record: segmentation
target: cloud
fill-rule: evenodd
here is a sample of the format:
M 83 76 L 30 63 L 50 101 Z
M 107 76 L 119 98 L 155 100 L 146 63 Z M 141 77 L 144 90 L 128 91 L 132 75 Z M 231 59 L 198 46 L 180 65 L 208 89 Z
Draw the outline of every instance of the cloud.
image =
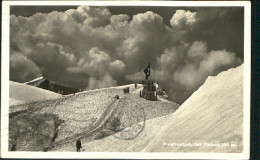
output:
M 93 76 L 98 77 L 103 75 L 106 73 L 109 66 L 109 63 L 111 59 L 109 55 L 95 47 L 95 48 L 90 49 L 89 52 L 86 52 L 84 57 L 80 58 L 80 59 L 77 64 L 77 66 L 72 66 L 74 67 L 67 68 L 67 71 L 71 73 L 81 74 L 85 74 L 88 76 Z
M 41 76 L 41 74 L 40 70 L 35 63 L 23 55 L 18 53 L 14 54 L 12 54 L 10 58 L 10 80 L 20 82 L 25 82 Z
M 117 83 L 114 79 L 113 81 L 112 77 L 108 74 L 106 75 L 99 80 L 100 79 L 93 78 L 91 77 L 89 81 L 89 83 L 87 89 L 88 90 L 103 88 L 105 88 L 115 86 L 117 85 Z
M 121 15 L 112 15 L 110 18 L 111 25 L 117 27 L 122 27 L 126 25 L 127 25 L 128 21 L 130 18 L 128 15 L 124 14 L 119 14 Z
M 171 21 L 170 19 L 170 23 L 172 27 L 173 28 L 177 30 L 185 30 L 190 28 L 191 29 L 194 24 L 198 21 L 197 14 L 196 12 L 192 12 L 188 10 L 189 11 L 181 10 L 177 10 L 175 14 L 173 15 Z
M 109 73 L 114 75 L 119 74 L 124 70 L 125 65 L 122 61 L 118 60 L 112 61 L 112 58 L 105 52 L 100 50 L 96 47 L 91 49 L 90 48 L 89 52 L 86 52 L 84 56 L 78 61 L 77 66 L 75 66 L 67 68 L 67 71 L 70 73 L 77 74 L 86 75 L 86 77 L 95 77 L 99 78 Z
M 242 62 L 241 58 L 236 57 L 235 53 L 224 50 L 213 50 L 209 51 L 205 42 L 200 41 L 196 41 L 191 44 L 183 43 L 177 46 L 175 46 L 169 49 L 165 49 L 164 53 L 159 57 L 157 57 L 157 69 L 151 71 L 152 76 L 154 80 L 160 84 L 172 98 L 175 98 L 182 102 L 183 97 L 187 97 L 197 89 L 201 85 L 202 85 L 208 76 L 213 76 L 217 74 L 222 71 L 229 69 L 227 68 L 235 67 L 241 64 Z M 124 76 L 127 80 L 136 81 L 140 82 L 144 78 L 144 74 L 141 72 L 137 72 L 132 74 Z
M 209 52 L 207 57 L 203 59 L 200 63 L 200 68 L 207 71 L 209 74 L 214 75 L 219 72 L 223 70 L 225 70 L 232 67 L 239 65 L 243 62 L 242 61 L 241 59 L 236 57 L 235 53 L 229 52 L 225 50 L 220 50 L 214 51 L 214 50 Z M 224 69 L 222 68 L 220 67 L 224 67 Z
M 163 23 L 163 18 L 159 15 L 150 11 L 148 11 L 144 13 L 140 13 L 136 15 L 134 15 L 132 21 L 130 23 L 131 26 L 133 27 L 142 29 L 142 32 L 145 27 L 146 29 L 146 31 L 152 31 L 152 30 L 156 31 L 160 30 L 164 30 L 165 27 Z M 136 31 L 138 31 L 137 29 Z
M 142 72 L 137 72 L 137 73 L 125 75 L 125 79 L 128 80 L 132 81 L 135 82 L 133 81 L 137 82 L 141 83 L 141 82 L 144 78 L 144 73 Z
M 207 51 L 207 47 L 205 42 L 198 41 L 194 41 L 196 42 L 192 42 L 194 43 L 192 44 L 187 52 L 187 56 L 190 58 L 199 58 L 199 59 L 204 57 L 205 55 L 206 57 Z
M 72 9 L 65 12 L 66 18 L 70 16 L 77 22 L 82 24 L 83 23 L 92 27 L 103 27 L 110 23 L 109 22 L 111 15 L 110 11 L 108 9 L 101 7 L 97 7 L 81 6 L 76 9 L 77 10 Z
M 76 9 L 72 9 L 62 12 L 38 13 L 28 17 L 10 15 L 10 48 L 11 52 L 10 67 L 10 79 L 21 82 L 27 81 L 41 74 L 45 77 L 56 82 L 77 87 L 91 89 L 120 85 L 131 83 L 140 82 L 144 77 L 142 70 L 150 61 L 152 69 L 151 75 L 153 79 L 161 85 L 166 91 L 171 99 L 180 103 L 184 100 L 204 82 L 207 76 L 216 74 L 231 67 L 234 67 L 242 63 L 243 58 L 236 56 L 244 51 L 242 45 L 234 45 L 236 41 L 243 44 L 243 39 L 236 36 L 243 35 L 240 31 L 239 25 L 233 25 L 238 27 L 232 28 L 232 24 L 243 23 L 233 19 L 230 15 L 234 16 L 239 15 L 238 20 L 243 15 L 241 10 L 227 8 L 211 9 L 192 8 L 188 10 L 186 8 L 177 10 L 174 14 L 169 16 L 170 27 L 164 24 L 165 17 L 151 11 L 136 14 L 131 17 L 126 14 L 113 15 L 106 7 L 97 7 L 81 6 Z
M 241 59 L 236 57 L 234 53 L 226 51 L 227 50 L 220 50 L 207 52 L 206 43 L 202 42 L 195 41 L 189 48 L 187 52 L 187 58 L 185 58 L 185 60 L 184 65 L 180 67 L 175 71 L 173 75 L 173 79 L 188 90 L 193 91 L 201 85 L 206 79 L 209 76 L 215 75 L 220 72 L 229 68 L 237 66 L 241 64 L 242 60 Z M 188 58 L 192 57 L 195 59 L 190 59 Z
M 186 59 L 186 54 L 189 44 L 185 43 L 182 43 L 182 44 L 171 47 L 170 49 L 166 48 L 162 55 L 159 57 L 157 57 L 157 62 L 160 68 L 163 70 L 173 69 L 177 67 L 183 63 Z
M 201 82 L 203 82 L 202 80 L 207 77 L 201 77 L 199 70 L 197 70 L 195 65 L 193 64 L 186 64 L 185 66 L 179 69 L 175 72 L 173 77 L 176 82 L 180 82 L 178 83 L 188 89 L 192 89 L 193 90 L 196 85 Z
M 173 35 L 172 31 L 168 27 L 163 24 L 163 18 L 159 15 L 150 11 L 144 13 L 140 13 L 136 15 L 134 15 L 132 21 L 130 21 L 125 33 L 123 34 L 127 35 L 119 46 L 118 46 L 116 51 L 122 59 L 126 65 L 126 70 L 127 74 L 135 72 L 140 71 L 140 69 L 146 66 L 148 62 L 155 63 L 157 56 L 162 54 L 164 50 L 166 45 L 174 39 L 176 39 Z M 146 62 L 143 61 L 145 58 Z
M 121 73 L 124 69 L 125 65 L 122 61 L 118 60 L 116 60 L 112 62 L 109 64 L 109 70 L 113 71 L 116 75 L 116 73 Z

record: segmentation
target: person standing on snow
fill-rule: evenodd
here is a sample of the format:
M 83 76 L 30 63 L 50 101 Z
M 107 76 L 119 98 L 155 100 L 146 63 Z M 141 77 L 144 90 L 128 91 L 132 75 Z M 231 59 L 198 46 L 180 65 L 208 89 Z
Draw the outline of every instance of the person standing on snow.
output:
M 82 148 L 81 144 L 81 140 L 79 138 L 76 143 L 77 151 L 78 152 L 80 152 L 81 147 Z

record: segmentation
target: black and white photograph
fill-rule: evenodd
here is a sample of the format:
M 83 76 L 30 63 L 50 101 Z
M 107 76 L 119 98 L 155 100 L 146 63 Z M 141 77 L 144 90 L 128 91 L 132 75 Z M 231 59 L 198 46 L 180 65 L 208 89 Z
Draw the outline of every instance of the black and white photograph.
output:
M 120 158 L 152 157 L 165 158 L 164 154 L 173 158 L 180 153 L 184 157 L 190 153 L 200 155 L 215 154 L 224 157 L 232 156 L 243 159 L 249 156 L 250 65 L 250 8 L 250 3 L 244 2 L 217 3 L 201 2 L 193 3 L 183 2 L 124 2 L 119 3 L 105 2 L 54 2 L 43 3 L 31 2 L 24 3 L 6 2 L 3 12 L 5 23 L 2 40 L 5 44 L 2 49 L 2 63 L 6 63 L 6 76 L 2 77 L 3 95 L 1 112 L 2 124 L 1 131 L 2 135 L 1 148 L 3 155 L 10 157 L 21 154 L 25 157 L 51 155 L 57 154 L 59 158 L 68 155 L 74 156 L 93 157 L 94 153 L 104 158 L 106 153 L 113 158 L 118 154 Z

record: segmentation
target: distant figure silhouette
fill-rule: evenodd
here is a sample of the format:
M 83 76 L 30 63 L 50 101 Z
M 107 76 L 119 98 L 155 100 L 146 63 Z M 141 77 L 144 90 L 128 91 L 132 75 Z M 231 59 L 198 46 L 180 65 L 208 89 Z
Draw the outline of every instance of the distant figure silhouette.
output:
M 82 148 L 81 144 L 81 140 L 79 138 L 76 143 L 77 151 L 78 152 L 80 152 L 81 147 Z

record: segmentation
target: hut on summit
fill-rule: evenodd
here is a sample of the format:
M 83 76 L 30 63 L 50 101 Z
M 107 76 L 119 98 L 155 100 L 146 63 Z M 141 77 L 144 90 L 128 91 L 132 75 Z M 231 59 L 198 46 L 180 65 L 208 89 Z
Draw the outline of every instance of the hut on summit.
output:
M 156 101 L 157 99 L 156 85 L 155 84 L 153 80 L 149 79 L 150 75 L 151 75 L 150 70 L 150 62 L 149 65 L 143 70 L 146 76 L 145 79 L 145 81 L 143 81 L 143 89 L 140 93 L 140 97 L 142 97 L 148 100 Z
M 155 86 L 153 81 L 151 80 L 146 80 L 145 82 L 144 80 L 143 89 L 141 94 L 141 98 L 142 97 L 148 100 L 156 101 L 157 99 L 156 86 Z

